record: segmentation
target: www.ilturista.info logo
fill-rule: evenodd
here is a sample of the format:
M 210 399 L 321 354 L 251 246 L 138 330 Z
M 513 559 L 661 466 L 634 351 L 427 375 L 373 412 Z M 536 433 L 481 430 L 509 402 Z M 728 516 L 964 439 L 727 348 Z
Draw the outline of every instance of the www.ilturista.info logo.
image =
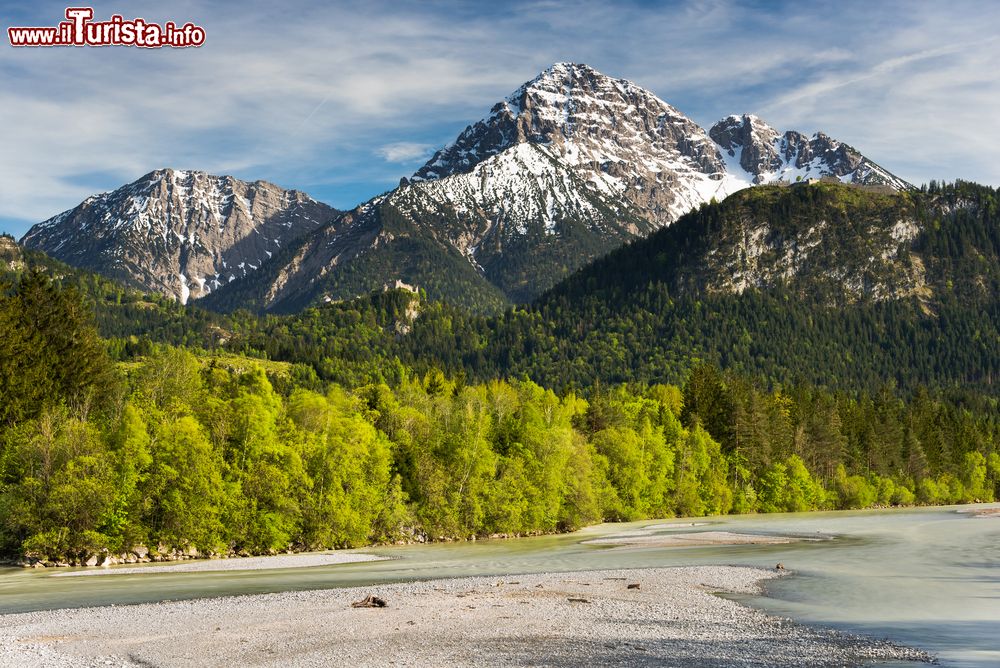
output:
M 11 47 L 89 46 L 133 46 L 147 48 L 171 47 L 178 48 L 201 46 L 205 41 L 205 29 L 190 22 L 178 27 L 173 21 L 161 25 L 148 22 L 141 18 L 126 20 L 120 15 L 112 15 L 109 21 L 93 22 L 94 10 L 89 7 L 70 7 L 65 10 L 66 20 L 53 27 L 11 27 L 7 30 Z

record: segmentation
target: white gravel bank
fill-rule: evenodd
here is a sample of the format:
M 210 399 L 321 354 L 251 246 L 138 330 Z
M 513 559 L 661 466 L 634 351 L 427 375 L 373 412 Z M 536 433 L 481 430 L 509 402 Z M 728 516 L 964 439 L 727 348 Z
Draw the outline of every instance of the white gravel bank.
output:
M 660 547 L 708 546 L 733 545 L 786 544 L 804 540 L 813 541 L 821 539 L 813 538 L 804 539 L 800 537 L 751 534 L 726 531 L 705 531 L 685 533 L 652 534 L 647 531 L 623 533 L 612 536 L 581 541 L 586 544 L 595 544 L 625 546 Z
M 469 578 L 355 588 L 19 614 L 0 617 L 0 665 L 33 666 L 387 666 L 574 666 L 597 665 L 658 666 L 848 666 L 889 659 L 927 659 L 924 655 L 883 642 L 804 627 L 713 595 L 713 591 L 756 593 L 762 580 L 778 576 L 776 572 L 740 567 L 689 567 L 677 568 L 563 573 L 487 578 Z M 388 602 L 387 608 L 355 609 L 349 605 L 373 593 Z

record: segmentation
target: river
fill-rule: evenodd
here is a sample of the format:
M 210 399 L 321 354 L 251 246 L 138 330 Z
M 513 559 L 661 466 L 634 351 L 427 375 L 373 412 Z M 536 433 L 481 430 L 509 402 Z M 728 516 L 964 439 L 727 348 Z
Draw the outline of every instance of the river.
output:
M 1000 516 L 975 517 L 964 510 L 1000 507 L 994 504 L 984 506 L 740 516 L 686 520 L 663 520 L 599 525 L 571 534 L 520 539 L 372 548 L 361 551 L 394 558 L 386 561 L 298 569 L 170 573 L 92 577 L 53 577 L 54 570 L 0 569 L 0 613 L 58 608 L 146 602 L 225 595 L 325 588 L 386 582 L 478 575 L 498 576 L 534 572 L 704 564 L 772 566 L 781 561 L 795 576 L 768 583 L 768 596 L 744 599 L 745 603 L 804 622 L 890 639 L 935 653 L 944 667 L 975 668 L 1000 665 Z M 585 540 L 620 535 L 661 535 L 699 531 L 728 531 L 825 539 L 784 544 L 683 547 L 617 546 L 589 544 Z

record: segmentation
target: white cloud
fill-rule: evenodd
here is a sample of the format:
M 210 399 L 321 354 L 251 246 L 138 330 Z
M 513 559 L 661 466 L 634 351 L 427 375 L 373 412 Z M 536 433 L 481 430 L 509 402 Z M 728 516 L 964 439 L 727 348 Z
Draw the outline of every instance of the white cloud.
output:
M 430 144 L 410 142 L 398 142 L 382 146 L 374 152 L 388 162 L 397 163 L 409 163 L 426 159 L 432 152 L 434 146 Z
M 1000 32 L 1000 6 L 979 3 L 881 2 L 750 4 L 720 0 L 654 5 L 597 1 L 537 0 L 487 6 L 448 0 L 432 3 L 264 3 L 130 3 L 128 13 L 158 21 L 190 19 L 207 27 L 205 47 L 178 51 L 126 49 L 5 49 L 0 62 L 0 215 L 15 232 L 70 207 L 95 190 L 112 188 L 161 166 L 204 169 L 300 187 L 339 206 L 354 205 L 337 194 L 347 180 L 358 197 L 376 194 L 408 174 L 407 162 L 448 141 L 487 112 L 491 105 L 552 62 L 569 60 L 591 64 L 607 74 L 634 79 L 704 125 L 737 111 L 760 113 L 775 126 L 812 132 L 820 129 L 854 145 L 900 175 L 915 180 L 956 176 L 1000 184 L 1000 167 L 983 148 L 1000 146 L 1000 125 L 993 121 L 1000 99 L 1000 49 L 985 40 Z M 62 14 L 59 6 L 48 5 L 25 21 L 37 25 L 55 24 Z

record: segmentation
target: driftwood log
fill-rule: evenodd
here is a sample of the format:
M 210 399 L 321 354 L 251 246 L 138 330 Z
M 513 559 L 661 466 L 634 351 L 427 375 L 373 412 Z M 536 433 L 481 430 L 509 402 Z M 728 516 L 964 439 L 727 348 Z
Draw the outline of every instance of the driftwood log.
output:
M 356 608 L 382 608 L 387 606 L 386 601 L 374 595 L 370 595 L 362 600 L 351 603 L 351 607 Z

